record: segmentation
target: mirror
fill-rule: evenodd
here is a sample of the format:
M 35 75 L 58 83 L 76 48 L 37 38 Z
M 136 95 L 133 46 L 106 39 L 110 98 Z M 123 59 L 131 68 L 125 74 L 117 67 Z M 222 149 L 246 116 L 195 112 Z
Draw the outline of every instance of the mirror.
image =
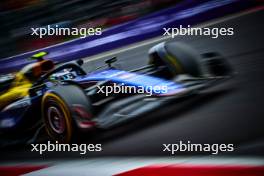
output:
M 77 60 L 76 63 L 80 66 L 82 66 L 84 63 L 85 62 L 81 59 Z

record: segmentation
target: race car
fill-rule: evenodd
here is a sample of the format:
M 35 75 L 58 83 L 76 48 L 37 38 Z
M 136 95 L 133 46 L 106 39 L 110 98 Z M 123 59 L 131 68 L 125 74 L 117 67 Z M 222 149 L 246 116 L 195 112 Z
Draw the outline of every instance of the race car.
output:
M 113 66 L 117 59 L 116 57 L 105 60 L 105 64 L 95 69 L 91 72 L 87 72 L 82 68 L 83 60 L 56 65 L 52 60 L 43 59 L 47 52 L 38 53 L 31 58 L 38 60 L 26 66 L 14 75 L 6 75 L 0 79 L 0 89 L 1 93 L 0 98 L 0 129 L 2 133 L 20 133 L 23 131 L 35 129 L 40 125 L 44 124 L 48 135 L 52 140 L 64 143 L 69 143 L 82 132 L 86 132 L 92 129 L 110 129 L 127 121 L 138 118 L 177 99 L 193 95 L 206 88 L 214 85 L 219 82 L 228 78 L 232 77 L 233 73 L 229 63 L 219 54 L 214 52 L 200 54 L 195 50 L 186 44 L 178 42 L 163 42 L 152 47 L 149 51 L 149 61 L 148 65 L 132 70 L 127 71 L 119 69 Z

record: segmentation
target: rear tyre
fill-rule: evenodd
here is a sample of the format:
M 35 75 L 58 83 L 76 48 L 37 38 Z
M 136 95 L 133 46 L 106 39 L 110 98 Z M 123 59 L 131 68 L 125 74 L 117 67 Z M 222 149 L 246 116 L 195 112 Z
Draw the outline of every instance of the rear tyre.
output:
M 90 103 L 87 98 L 83 91 L 77 86 L 73 85 L 66 85 L 62 86 L 57 86 L 50 90 L 43 96 L 42 101 L 42 115 L 47 132 L 50 137 L 55 141 L 62 143 L 68 143 L 72 141 L 76 137 L 78 130 L 77 122 L 74 116 L 74 112 L 73 112 L 71 107 L 74 105 L 80 105 L 85 108 L 85 111 L 90 112 L 91 107 Z

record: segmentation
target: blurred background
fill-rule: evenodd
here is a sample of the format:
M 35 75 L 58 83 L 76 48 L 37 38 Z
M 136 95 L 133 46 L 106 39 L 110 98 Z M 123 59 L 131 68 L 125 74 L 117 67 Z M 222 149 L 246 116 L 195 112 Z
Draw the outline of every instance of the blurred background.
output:
M 164 14 L 153 15 L 150 20 L 155 19 L 154 23 L 149 23 L 145 18 L 128 24 L 132 29 L 128 29 L 127 26 L 113 30 L 98 40 L 98 45 L 92 40 L 76 42 L 70 46 L 65 46 L 54 48 L 50 51 L 51 58 L 61 59 L 66 58 L 63 62 L 69 58 L 73 60 L 77 57 L 85 58 L 87 62 L 83 66 L 86 72 L 104 64 L 105 59 L 115 56 L 118 58 L 118 64 L 126 70 L 134 69 L 148 63 L 148 50 L 156 44 L 162 41 L 170 42 L 179 41 L 185 42 L 196 49 L 199 53 L 218 52 L 228 59 L 237 74 L 234 78 L 225 83 L 191 99 L 172 104 L 143 118 L 110 131 L 99 133 L 95 135 L 82 135 L 81 143 L 102 143 L 104 147 L 103 152 L 87 154 L 84 158 L 88 159 L 86 163 L 75 163 L 73 167 L 71 166 L 75 159 L 81 159 L 80 154 L 71 152 L 59 153 L 49 153 L 41 156 L 19 145 L 15 148 L 7 147 L 13 152 L 0 151 L 0 163 L 9 164 L 9 160 L 15 164 L 19 161 L 24 162 L 31 159 L 30 165 L 37 162 L 44 162 L 43 158 L 49 159 L 56 164 L 68 159 L 73 161 L 51 170 L 56 175 L 62 171 L 71 175 L 83 175 L 86 171 L 89 175 L 93 171 L 103 171 L 107 168 L 111 170 L 115 166 L 124 170 L 124 165 L 128 163 L 128 167 L 144 163 L 147 157 L 172 156 L 161 151 L 162 144 L 174 143 L 180 140 L 189 140 L 195 143 L 233 143 L 237 149 L 231 153 L 221 153 L 219 157 L 224 157 L 218 161 L 215 156 L 205 154 L 208 158 L 204 158 L 204 153 L 191 152 L 187 153 L 177 153 L 173 159 L 179 160 L 178 162 L 202 164 L 214 163 L 231 164 L 257 164 L 263 166 L 264 150 L 263 108 L 264 100 L 263 89 L 264 59 L 263 44 L 264 14 L 263 0 L 126 0 L 67 0 L 0 0 L 0 58 L 4 58 L 56 44 L 75 39 L 79 36 L 46 36 L 41 39 L 37 36 L 31 36 L 31 28 L 44 27 L 48 25 L 57 25 L 61 27 L 75 27 L 79 28 L 100 27 L 105 29 L 122 24 L 167 8 L 173 7 Z M 156 27 L 170 26 L 174 27 L 183 23 L 213 27 L 233 27 L 235 32 L 233 36 L 224 36 L 214 39 L 208 36 L 179 36 L 174 39 L 156 35 L 160 32 Z M 3 70 L 10 71 L 12 65 L 15 69 L 25 64 L 24 60 L 27 56 L 21 56 L 0 61 L 0 74 Z M 27 142 L 33 137 L 28 135 L 26 139 L 7 140 L 1 136 L 0 140 L 6 145 L 13 145 Z M 137 43 L 143 37 L 150 38 L 154 36 L 160 37 L 144 43 Z M 118 49 L 101 56 L 90 57 L 100 51 L 104 52 Z M 154 160 L 150 158 L 151 164 L 167 163 L 167 160 Z M 184 2 L 193 2 L 193 4 L 182 6 L 178 12 L 175 8 Z M 99 157 L 119 157 L 126 156 L 125 160 L 102 158 Z M 5 169 L 14 170 L 13 167 L 0 167 L 0 176 Z M 113 42 L 109 37 L 113 34 L 120 34 Z M 51 175 L 48 169 L 38 175 Z M 132 160 L 127 158 L 137 156 L 144 158 Z M 158 30 L 148 33 L 151 27 Z M 99 162 L 90 158 L 100 158 Z M 133 47 L 124 46 L 133 43 Z M 263 167 L 259 174 L 263 176 Z M 117 47 L 127 47 L 122 50 Z M 199 156 L 197 161 L 193 156 Z M 135 31 L 140 34 L 133 35 Z M 121 34 L 126 30 L 126 35 Z M 252 171 L 250 175 L 256 175 Z M 243 169 L 241 175 L 245 174 Z
M 0 29 L 0 58 L 3 58 L 26 52 L 73 39 L 79 36 L 46 36 L 41 39 L 37 36 L 31 36 L 31 28 L 42 27 L 49 25 L 57 25 L 60 27 L 75 27 L 79 28 L 100 27 L 104 29 L 114 25 L 120 24 L 150 13 L 170 6 L 181 2 L 181 0 L 120 0 L 116 1 L 108 0 L 67 0 L 69 1 L 61 0 L 1 0 L 0 5 L 0 20 L 1 24 Z

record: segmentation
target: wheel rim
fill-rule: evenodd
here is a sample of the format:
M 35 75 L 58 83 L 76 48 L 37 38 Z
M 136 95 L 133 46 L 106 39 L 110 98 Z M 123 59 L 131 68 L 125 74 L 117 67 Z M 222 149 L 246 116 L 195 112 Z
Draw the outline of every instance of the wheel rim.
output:
M 60 109 L 58 107 L 54 106 L 50 106 L 49 108 L 48 106 L 47 113 L 48 121 L 50 126 L 53 131 L 59 134 L 62 134 L 65 130 L 65 121 L 64 116 Z

